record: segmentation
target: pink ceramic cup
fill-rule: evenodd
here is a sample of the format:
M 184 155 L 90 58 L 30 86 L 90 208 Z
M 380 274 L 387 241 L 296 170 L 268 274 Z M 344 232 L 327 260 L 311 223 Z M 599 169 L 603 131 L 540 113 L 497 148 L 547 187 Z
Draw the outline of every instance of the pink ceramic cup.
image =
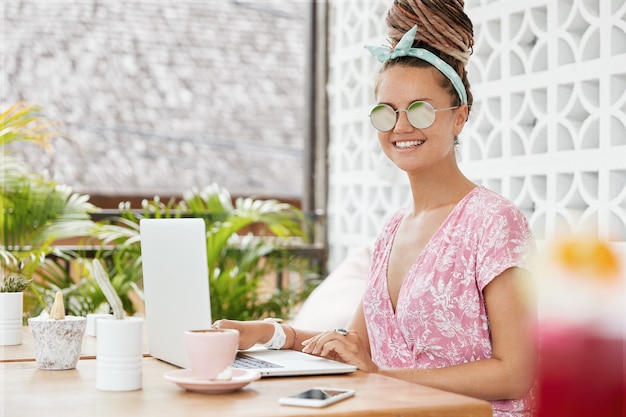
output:
M 207 329 L 205 330 L 189 330 L 184 332 L 184 344 L 189 359 L 190 367 L 195 378 L 208 380 L 215 379 L 220 373 L 233 364 L 238 349 L 239 337 L 239 331 L 231 329 Z

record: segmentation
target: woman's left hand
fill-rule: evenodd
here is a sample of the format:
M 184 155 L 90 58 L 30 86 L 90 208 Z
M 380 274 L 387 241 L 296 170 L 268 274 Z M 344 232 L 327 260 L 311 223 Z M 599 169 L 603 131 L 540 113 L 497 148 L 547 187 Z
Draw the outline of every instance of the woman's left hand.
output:
M 335 360 L 354 365 L 359 369 L 368 372 L 375 372 L 379 369 L 372 361 L 359 335 L 354 331 L 348 331 L 344 329 L 336 329 L 333 331 L 324 332 L 302 342 L 303 347 L 302 352 Z

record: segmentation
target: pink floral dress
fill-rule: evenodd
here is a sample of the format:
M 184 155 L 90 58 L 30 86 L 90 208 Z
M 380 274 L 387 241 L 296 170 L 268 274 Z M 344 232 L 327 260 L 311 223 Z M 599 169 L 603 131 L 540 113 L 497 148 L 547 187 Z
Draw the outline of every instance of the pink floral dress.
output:
M 387 223 L 376 241 L 369 280 L 364 297 L 364 310 L 373 360 L 378 366 L 390 368 L 437 368 L 489 358 L 492 354 L 489 323 L 482 291 L 496 276 L 511 267 L 529 268 L 534 246 L 534 240 L 525 216 L 509 201 L 484 187 L 475 188 L 458 203 L 415 261 L 401 287 L 395 313 L 391 304 L 387 283 L 388 261 L 395 234 L 407 208 L 399 210 Z M 530 415 L 532 400 L 531 393 L 525 400 L 493 401 L 494 417 Z

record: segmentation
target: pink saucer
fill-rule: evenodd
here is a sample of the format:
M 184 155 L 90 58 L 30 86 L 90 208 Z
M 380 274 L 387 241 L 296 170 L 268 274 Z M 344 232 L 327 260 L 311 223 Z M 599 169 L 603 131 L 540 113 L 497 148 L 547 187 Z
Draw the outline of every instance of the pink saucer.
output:
M 232 379 L 227 381 L 217 380 L 198 379 L 194 377 L 190 369 L 183 369 L 171 371 L 164 374 L 164 378 L 176 384 L 180 387 L 190 391 L 205 393 L 224 393 L 237 390 L 247 385 L 251 382 L 261 378 L 261 374 L 252 370 L 238 369 L 232 368 Z

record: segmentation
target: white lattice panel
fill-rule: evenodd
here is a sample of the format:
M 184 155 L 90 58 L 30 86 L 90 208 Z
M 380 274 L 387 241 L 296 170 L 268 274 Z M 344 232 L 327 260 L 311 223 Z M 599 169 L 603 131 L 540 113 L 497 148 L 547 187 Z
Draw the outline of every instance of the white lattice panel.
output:
M 331 2 L 329 10 L 329 86 L 330 142 L 328 151 L 329 163 L 328 227 L 330 252 L 329 267 L 331 268 L 345 256 L 348 250 L 373 240 L 384 218 L 406 199 L 408 187 L 405 180 L 389 162 L 380 150 L 375 132 L 368 122 L 367 113 L 373 101 L 373 83 L 378 67 L 375 61 L 363 47 L 367 43 L 381 45 L 384 41 L 385 26 L 382 17 L 386 13 L 387 2 L 354 0 Z
M 462 169 L 471 179 L 511 198 L 526 214 L 538 239 L 545 240 L 565 231 L 590 231 L 616 242 L 623 250 L 626 239 L 626 3 L 622 0 L 559 0 L 551 1 L 484 0 L 465 3 L 474 24 L 476 46 L 468 68 L 476 101 L 469 122 L 461 137 L 459 153 Z M 369 125 L 367 113 L 373 102 L 373 81 L 379 64 L 363 50 L 363 44 L 384 44 L 385 34 L 384 16 L 391 0 L 339 1 L 330 3 L 329 99 L 330 109 L 329 182 L 329 219 L 330 269 L 340 261 L 349 249 L 372 240 L 385 219 L 407 199 L 408 189 L 404 175 L 389 164 L 379 148 L 375 132 Z

